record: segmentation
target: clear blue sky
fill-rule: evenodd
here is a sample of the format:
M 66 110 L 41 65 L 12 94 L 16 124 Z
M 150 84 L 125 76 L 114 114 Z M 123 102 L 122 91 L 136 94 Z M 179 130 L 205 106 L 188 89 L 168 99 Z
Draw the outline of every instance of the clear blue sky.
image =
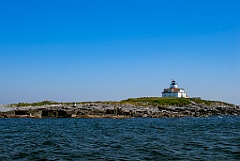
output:
M 240 2 L 236 0 L 113 0 L 41 0 L 37 1 L 29 0 L 1 0 L 0 5 L 0 103 L 32 102 L 45 100 L 64 101 L 89 101 L 122 100 L 130 97 L 161 96 L 162 89 L 169 87 L 172 78 L 176 80 L 179 86 L 185 89 L 189 96 L 193 97 L 198 96 L 210 100 L 220 100 L 240 105 Z

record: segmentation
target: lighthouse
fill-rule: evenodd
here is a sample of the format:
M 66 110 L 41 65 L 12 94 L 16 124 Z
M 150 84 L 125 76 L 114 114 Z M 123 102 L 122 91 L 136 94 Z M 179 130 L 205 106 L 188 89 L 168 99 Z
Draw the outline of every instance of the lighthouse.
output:
M 162 93 L 162 97 L 167 97 L 182 98 L 189 98 L 187 94 L 186 93 L 183 88 L 178 88 L 177 84 L 175 80 L 171 80 L 173 81 L 170 83 L 170 88 L 165 88 Z
M 170 85 L 170 88 L 177 88 L 177 84 L 175 80 L 173 80 Z

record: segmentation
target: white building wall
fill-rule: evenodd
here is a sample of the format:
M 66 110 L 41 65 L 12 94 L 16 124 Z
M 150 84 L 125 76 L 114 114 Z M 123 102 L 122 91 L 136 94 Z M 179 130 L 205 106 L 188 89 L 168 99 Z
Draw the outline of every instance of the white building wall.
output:
M 162 93 L 162 97 L 172 97 L 179 98 L 183 97 L 186 98 L 187 96 L 185 92 L 181 93 L 183 92 L 177 92 L 175 93 Z
M 182 93 L 182 97 L 186 98 L 186 93 Z
M 178 93 L 173 93 L 172 97 L 173 96 L 174 97 L 178 97 Z
M 162 97 L 176 97 L 177 98 L 178 97 L 178 93 L 162 93 Z
M 162 97 L 167 97 L 167 93 L 162 93 Z
M 184 90 L 182 89 L 180 89 L 179 92 L 184 93 Z

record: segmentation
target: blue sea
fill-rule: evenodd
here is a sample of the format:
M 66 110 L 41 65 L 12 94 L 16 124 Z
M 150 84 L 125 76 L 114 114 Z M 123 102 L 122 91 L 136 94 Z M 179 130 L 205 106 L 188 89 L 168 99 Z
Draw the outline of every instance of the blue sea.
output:
M 223 117 L 213 116 L 215 117 L 199 118 L 188 117 L 184 118 L 142 118 L 120 119 L 85 119 L 61 118 L 35 119 L 0 119 L 0 161 L 17 160 L 21 161 L 28 160 L 53 160 L 51 161 L 80 160 L 135 161 L 154 160 L 214 160 L 218 161 L 223 160 L 240 160 L 240 116 L 221 116 Z

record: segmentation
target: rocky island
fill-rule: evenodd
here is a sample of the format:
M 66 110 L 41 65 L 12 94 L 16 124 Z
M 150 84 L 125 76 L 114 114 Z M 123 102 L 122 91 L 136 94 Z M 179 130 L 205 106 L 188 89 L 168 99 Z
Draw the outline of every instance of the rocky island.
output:
M 240 110 L 239 106 L 223 102 L 217 101 L 210 101 L 202 100 L 199 98 L 170 98 L 148 97 L 141 98 L 133 98 L 125 100 L 118 102 L 84 102 L 62 103 L 50 101 L 46 101 L 35 103 L 21 103 L 8 105 L 8 110 L 0 113 L 0 117 L 5 118 L 120 118 L 143 117 L 161 118 L 172 117 L 184 117 L 188 116 L 197 117 L 206 117 L 214 115 L 240 115 Z

